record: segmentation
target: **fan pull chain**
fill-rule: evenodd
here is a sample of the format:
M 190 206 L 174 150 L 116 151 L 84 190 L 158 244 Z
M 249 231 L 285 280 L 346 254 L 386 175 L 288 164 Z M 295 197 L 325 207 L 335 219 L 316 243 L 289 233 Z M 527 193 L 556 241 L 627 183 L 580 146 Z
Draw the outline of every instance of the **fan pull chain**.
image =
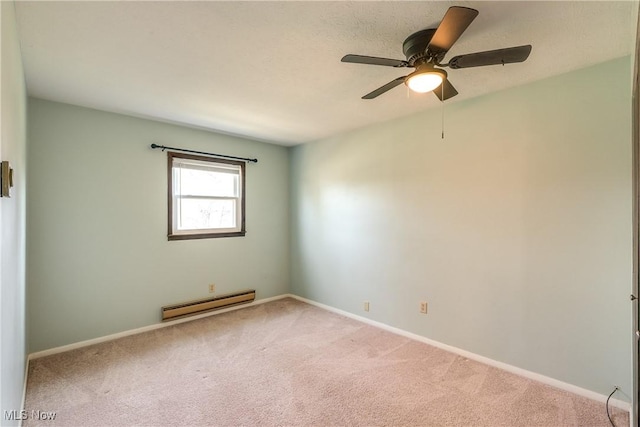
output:
M 444 125 L 445 127 L 444 114 L 444 80 L 441 86 L 442 90 L 441 92 L 442 96 L 441 105 L 442 106 L 441 111 L 441 139 L 445 139 Z

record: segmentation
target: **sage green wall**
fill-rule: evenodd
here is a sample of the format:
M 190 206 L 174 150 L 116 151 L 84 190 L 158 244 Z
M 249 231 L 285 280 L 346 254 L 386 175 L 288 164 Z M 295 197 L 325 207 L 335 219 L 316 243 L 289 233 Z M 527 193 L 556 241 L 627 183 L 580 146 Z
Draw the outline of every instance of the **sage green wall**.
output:
M 218 294 L 249 288 L 256 289 L 258 299 L 289 293 L 288 151 L 283 147 L 168 124 L 31 98 L 29 102 L 28 270 L 30 351 L 38 351 L 160 322 L 160 306 L 208 296 L 208 283 L 216 283 Z M 247 233 L 245 237 L 175 241 L 167 241 L 167 154 L 149 147 L 154 142 L 158 144 L 239 156 L 257 157 L 259 162 L 246 167 L 246 215 Z
M 440 108 L 294 148 L 291 155 L 292 245 L 292 289 L 295 294 L 503 362 L 606 395 L 618 384 L 628 400 L 631 395 L 631 341 L 632 221 L 631 86 L 629 57 L 586 69 L 446 106 L 446 139 L 440 139 L 441 113 Z M 419 314 L 420 300 L 429 301 L 428 315 Z M 363 312 L 364 301 L 370 301 L 371 312 Z
M 10 191 L 10 198 L 0 198 L 0 425 L 18 425 L 19 421 L 5 419 L 5 411 L 21 410 L 27 349 L 26 342 L 25 290 L 26 222 L 26 107 L 27 103 L 22 61 L 17 33 L 14 6 L 13 2 L 4 1 L 0 3 L 1 27 L 1 69 L 0 160 L 9 162 L 14 171 L 14 186 Z

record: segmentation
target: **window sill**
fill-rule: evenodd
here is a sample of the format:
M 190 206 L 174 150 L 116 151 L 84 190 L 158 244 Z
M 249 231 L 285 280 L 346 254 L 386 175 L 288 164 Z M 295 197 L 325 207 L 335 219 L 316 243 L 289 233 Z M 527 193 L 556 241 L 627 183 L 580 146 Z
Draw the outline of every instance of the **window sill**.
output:
M 238 232 L 231 232 L 211 233 L 189 234 L 170 234 L 167 236 L 169 241 L 174 240 L 186 240 L 199 239 L 214 238 L 237 237 L 242 237 L 246 235 L 246 231 L 240 231 Z

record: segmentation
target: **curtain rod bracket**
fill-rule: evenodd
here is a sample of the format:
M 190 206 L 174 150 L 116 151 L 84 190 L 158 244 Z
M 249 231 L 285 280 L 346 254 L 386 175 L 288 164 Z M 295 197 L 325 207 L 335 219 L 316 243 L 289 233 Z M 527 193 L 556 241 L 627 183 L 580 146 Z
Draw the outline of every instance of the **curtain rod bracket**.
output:
M 153 143 L 149 146 L 153 149 L 161 148 L 163 152 L 167 149 L 172 150 L 190 153 L 205 155 L 214 157 L 231 159 L 244 161 L 249 162 L 257 163 L 259 161 L 255 158 L 248 158 L 232 156 L 205 152 L 165 146 Z

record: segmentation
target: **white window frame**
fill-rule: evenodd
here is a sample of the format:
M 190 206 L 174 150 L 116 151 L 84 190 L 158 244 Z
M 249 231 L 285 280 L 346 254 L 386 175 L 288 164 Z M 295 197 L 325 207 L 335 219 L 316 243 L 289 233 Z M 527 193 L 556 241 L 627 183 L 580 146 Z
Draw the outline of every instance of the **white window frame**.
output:
M 245 163 L 241 161 L 230 160 L 173 152 L 168 152 L 168 240 L 177 240 L 244 236 L 246 232 L 245 225 Z M 235 200 L 236 228 L 215 228 L 182 230 L 178 229 L 179 217 L 178 200 L 182 198 L 202 198 L 214 200 Z M 221 196 L 200 196 L 177 194 L 178 188 L 176 184 L 177 176 L 174 172 L 177 164 L 187 168 L 213 170 L 217 169 L 228 170 L 232 173 L 237 173 L 239 178 L 238 189 L 239 194 L 235 197 Z

